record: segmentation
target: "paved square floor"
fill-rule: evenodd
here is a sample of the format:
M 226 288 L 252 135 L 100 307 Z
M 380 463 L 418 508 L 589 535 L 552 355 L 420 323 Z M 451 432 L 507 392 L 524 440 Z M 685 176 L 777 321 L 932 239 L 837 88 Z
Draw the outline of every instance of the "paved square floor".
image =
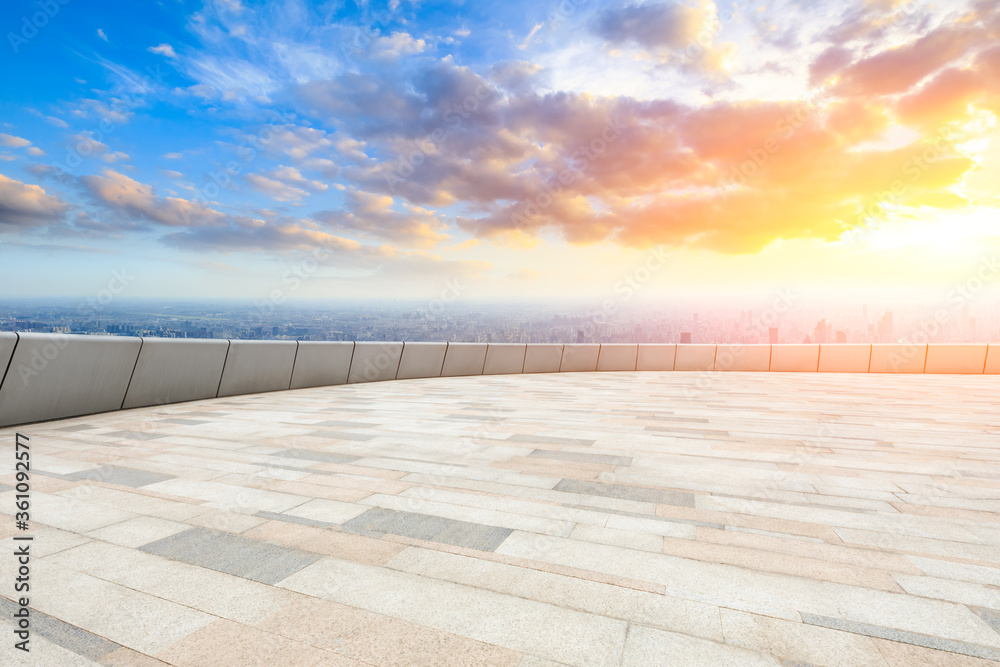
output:
M 0 665 L 328 665 L 863 666 L 894 667 L 984 665 L 1000 662 L 1000 376 L 917 376 L 751 373 L 568 373 L 413 380 L 279 392 L 133 410 L 0 430 L 0 636 Z M 32 652 L 29 658 L 13 649 L 14 534 L 31 535 Z M 15 530 L 14 430 L 31 436 L 31 531 Z

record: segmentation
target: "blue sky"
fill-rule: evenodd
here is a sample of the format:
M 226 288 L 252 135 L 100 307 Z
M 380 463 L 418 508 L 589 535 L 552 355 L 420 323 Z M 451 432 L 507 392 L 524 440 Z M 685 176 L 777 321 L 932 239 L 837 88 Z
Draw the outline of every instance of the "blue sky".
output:
M 994 3 L 972 0 L 935 5 L 903 0 L 750 3 L 676 2 L 263 2 L 170 0 L 129 3 L 5 2 L 0 140 L 0 256 L 14 277 L 0 284 L 0 296 L 88 295 L 124 267 L 136 276 L 130 296 L 260 297 L 297 275 L 293 297 L 432 297 L 458 279 L 468 297 L 589 296 L 608 292 L 655 250 L 670 258 L 646 291 L 770 289 L 798 282 L 853 288 L 953 281 L 976 254 L 996 245 L 996 99 L 989 91 L 1000 62 L 991 49 L 1000 31 Z M 949 142 L 894 195 L 892 181 L 946 130 Z

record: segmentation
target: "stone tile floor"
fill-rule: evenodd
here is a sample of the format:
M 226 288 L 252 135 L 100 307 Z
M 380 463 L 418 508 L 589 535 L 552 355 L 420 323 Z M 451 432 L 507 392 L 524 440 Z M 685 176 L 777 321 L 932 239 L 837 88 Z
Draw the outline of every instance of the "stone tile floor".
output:
M 14 429 L 0 429 L 0 537 L 8 554 L 0 559 L 0 663 L 7 665 L 643 665 L 872 665 L 897 667 L 997 664 L 1000 654 L 1000 377 L 779 374 L 605 373 L 447 378 L 332 387 L 238 397 L 120 412 L 20 427 L 32 440 L 31 564 L 32 650 L 29 658 L 13 648 Z

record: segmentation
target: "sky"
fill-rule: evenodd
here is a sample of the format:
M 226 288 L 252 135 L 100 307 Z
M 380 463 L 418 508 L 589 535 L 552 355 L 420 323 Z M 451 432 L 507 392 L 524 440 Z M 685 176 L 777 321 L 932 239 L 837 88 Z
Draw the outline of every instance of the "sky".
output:
M 830 296 L 917 289 L 940 294 L 993 273 L 1000 242 L 1000 129 L 1000 10 L 994 0 L 929 0 L 606 2 L 582 0 L 270 2 L 168 0 L 134 3 L 15 0 L 0 7 L 0 297 L 85 296 L 115 284 L 129 297 L 274 299 L 358 298 L 573 299 L 615 295 L 769 294 L 792 287 Z

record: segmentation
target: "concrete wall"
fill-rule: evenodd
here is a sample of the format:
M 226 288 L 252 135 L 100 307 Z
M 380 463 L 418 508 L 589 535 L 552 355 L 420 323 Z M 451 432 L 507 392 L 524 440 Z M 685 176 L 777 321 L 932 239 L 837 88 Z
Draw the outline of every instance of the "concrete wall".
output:
M 871 350 L 871 344 L 821 344 L 819 356 L 819 372 L 862 373 L 867 373 L 869 369 Z
M 675 354 L 677 345 L 672 344 L 639 344 L 637 358 L 637 371 L 674 371 Z
M 526 344 L 497 344 L 489 343 L 483 373 L 484 375 L 507 374 L 518 374 L 523 372 L 526 350 Z
M 592 372 L 597 370 L 598 362 L 601 346 L 600 344 L 566 344 L 564 347 L 560 364 L 559 372 Z
M 926 359 L 927 345 L 879 344 L 873 344 L 869 372 L 874 373 L 922 373 Z
M 717 346 L 714 370 L 719 371 L 768 371 L 770 365 L 771 345 L 727 345 L 721 344 Z
M 818 368 L 819 354 L 819 344 L 791 344 L 787 345 L 772 345 L 770 372 L 816 372 Z
M 401 357 L 403 342 L 356 342 L 348 382 L 355 383 L 390 380 L 395 379 Z
M 638 345 L 634 344 L 601 344 L 597 371 L 636 371 L 636 366 Z
M 940 374 L 944 373 L 955 374 L 983 374 L 986 360 L 988 346 L 984 344 L 930 344 L 927 349 L 926 361 L 924 369 L 924 373 Z
M 184 339 L 144 338 L 124 402 L 122 409 L 175 403 L 216 397 L 226 363 L 230 342 L 224 339 Z
M 292 389 L 345 384 L 348 378 L 355 346 L 355 342 L 323 341 L 300 341 L 295 360 L 290 387 Z
M 482 375 L 487 351 L 487 343 L 447 343 L 447 350 L 441 375 L 448 377 L 474 375 Z
M 561 344 L 527 344 L 524 364 L 523 373 L 558 372 L 561 364 L 561 359 L 564 346 Z
M 13 353 L 18 337 L 17 333 L 9 332 L 0 332 L 0 387 L 2 387 L 3 379 Z
M 448 343 L 439 342 L 408 342 L 403 344 L 400 362 L 396 375 L 396 379 L 406 379 L 436 377 L 441 375 Z
M 988 345 L 988 352 L 984 372 L 987 374 L 1000 374 L 1000 344 L 992 343 Z
M 56 419 L 121 409 L 142 342 L 139 337 L 79 336 L 21 333 L 18 338 L 0 394 L 0 426 Z
M 218 392 L 219 397 L 283 390 L 289 389 L 298 344 L 296 341 L 275 341 L 231 340 Z
M 0 370 L 8 369 L 0 385 L 0 427 L 129 408 L 276 390 L 408 378 L 488 374 L 615 370 L 664 371 L 736 371 L 847 372 L 1000 374 L 1000 345 L 970 344 L 894 345 L 815 345 L 527 344 L 354 342 L 184 340 L 128 337 L 0 333 Z
M 717 345 L 687 344 L 676 346 L 674 370 L 681 371 L 710 371 L 714 369 Z

